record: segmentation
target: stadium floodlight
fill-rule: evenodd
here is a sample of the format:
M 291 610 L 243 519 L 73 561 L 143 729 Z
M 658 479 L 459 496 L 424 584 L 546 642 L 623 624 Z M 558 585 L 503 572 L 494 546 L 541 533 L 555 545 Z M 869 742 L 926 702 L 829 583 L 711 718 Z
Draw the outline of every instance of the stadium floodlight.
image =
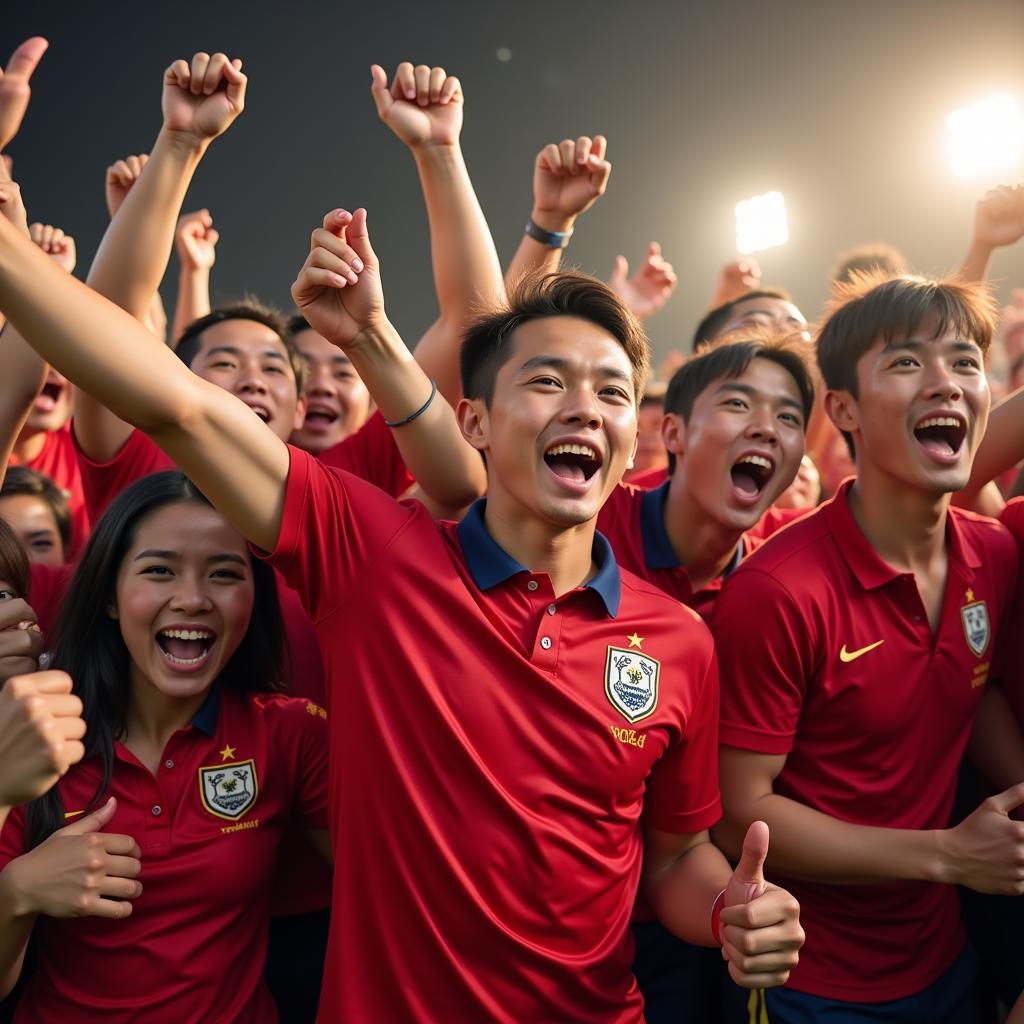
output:
M 789 237 L 787 217 L 784 198 L 781 192 L 772 191 L 737 203 L 735 208 L 736 226 L 736 246 L 739 253 L 749 254 L 786 243 Z
M 995 174 L 1013 167 L 1024 159 L 1024 115 L 1016 98 L 1010 95 L 998 95 L 953 112 L 946 118 L 948 158 L 953 175 L 965 178 L 975 178 Z

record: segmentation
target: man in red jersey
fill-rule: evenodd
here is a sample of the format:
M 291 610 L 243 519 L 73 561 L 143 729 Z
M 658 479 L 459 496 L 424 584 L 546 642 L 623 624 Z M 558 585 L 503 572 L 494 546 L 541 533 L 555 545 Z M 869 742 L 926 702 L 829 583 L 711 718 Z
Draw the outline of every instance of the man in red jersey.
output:
M 803 453 L 806 426 L 814 401 L 814 388 L 807 362 L 807 344 L 798 336 L 778 334 L 766 327 L 749 327 L 732 332 L 687 362 L 674 374 L 666 392 L 663 437 L 669 460 L 670 480 L 650 491 L 624 485 L 615 489 L 599 513 L 598 527 L 611 543 L 619 564 L 681 601 L 709 622 L 725 577 L 764 540 L 758 531 L 765 513 L 795 477 Z M 632 927 L 637 946 L 634 969 L 644 996 L 647 1024 L 675 1021 L 681 1004 L 708 1021 L 717 1019 L 720 1002 L 720 973 L 710 951 L 683 943 L 659 924 L 641 901 Z
M 364 211 L 328 213 L 292 292 L 317 333 L 346 349 L 411 465 L 426 453 L 488 461 L 489 498 L 460 524 L 433 525 L 420 505 L 396 503 L 377 489 L 282 443 L 242 404 L 187 370 L 136 323 L 75 282 L 58 281 L 9 225 L 0 224 L 0 304 L 27 339 L 77 384 L 156 440 L 302 594 L 324 647 L 334 715 L 330 797 L 338 851 L 331 941 L 320 1017 L 326 1020 L 641 1020 L 642 1002 L 632 979 L 626 927 L 642 869 L 647 897 L 665 925 L 688 940 L 712 945 L 720 934 L 733 976 L 746 986 L 782 984 L 802 942 L 797 905 L 788 893 L 764 882 L 760 868 L 769 840 L 763 824 L 752 825 L 735 873 L 707 837 L 719 810 L 714 768 L 716 671 L 709 636 L 695 615 L 616 565 L 608 543 L 595 532 L 597 511 L 619 481 L 636 442 L 636 400 L 646 367 L 646 340 L 614 295 L 592 280 L 568 275 L 543 283 L 514 310 L 489 318 L 463 348 L 462 431 L 387 319 Z
M 786 875 L 803 906 L 810 940 L 786 990 L 737 997 L 736 1021 L 765 1008 L 771 1021 L 879 1021 L 975 1022 L 974 956 L 966 945 L 954 882 L 982 891 L 1019 892 L 1024 886 L 1024 835 L 1007 814 L 1024 801 L 1024 785 L 987 800 L 960 825 L 948 830 L 957 772 L 980 703 L 984 708 L 995 637 L 1018 568 L 1014 541 L 1000 524 L 950 507 L 950 495 L 965 484 L 987 420 L 990 397 L 982 363 L 995 323 L 990 299 L 978 286 L 900 276 L 843 286 L 818 338 L 818 360 L 826 386 L 825 407 L 835 426 L 853 440 L 858 476 L 820 509 L 782 531 L 740 566 L 723 589 L 712 622 L 722 667 L 721 766 L 724 818 L 716 837 L 735 852 L 747 822 L 761 817 L 773 827 L 772 867 Z

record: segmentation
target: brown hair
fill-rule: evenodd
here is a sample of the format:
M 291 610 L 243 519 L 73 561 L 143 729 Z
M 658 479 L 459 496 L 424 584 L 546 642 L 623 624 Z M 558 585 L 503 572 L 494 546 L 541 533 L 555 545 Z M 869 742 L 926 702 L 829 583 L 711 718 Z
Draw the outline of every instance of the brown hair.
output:
M 900 251 L 888 243 L 876 242 L 856 246 L 837 255 L 837 263 L 831 274 L 832 281 L 837 284 L 849 283 L 857 273 L 881 271 L 889 275 L 905 275 L 909 269 L 906 259 Z
M 697 326 L 692 341 L 693 352 L 700 351 L 717 338 L 719 334 L 732 317 L 735 307 L 739 304 L 756 298 L 769 298 L 792 303 L 792 296 L 782 288 L 767 287 L 749 291 L 710 310 Z
M 29 560 L 26 552 L 14 531 L 4 520 L 0 519 L 0 578 L 10 584 L 18 598 L 28 598 L 30 573 Z
M 72 536 L 72 521 L 67 496 L 49 477 L 26 466 L 15 466 L 9 468 L 0 488 L 0 498 L 21 495 L 27 495 L 40 498 L 51 510 L 60 537 L 66 553 L 71 544 Z
M 671 378 L 665 396 L 665 412 L 681 415 L 684 423 L 688 422 L 697 398 L 714 382 L 740 377 L 755 358 L 765 359 L 778 365 L 792 376 L 800 393 L 806 431 L 813 406 L 815 389 L 812 369 L 809 363 L 809 346 L 800 333 L 786 332 L 760 325 L 751 325 L 730 332 L 716 339 L 713 344 L 684 364 Z M 669 452 L 669 475 L 674 471 L 675 455 Z
M 934 322 L 933 340 L 952 330 L 972 341 L 987 353 L 997 324 L 997 308 L 988 285 L 951 278 L 934 280 L 912 275 L 891 276 L 878 271 L 854 274 L 850 282 L 836 285 L 834 298 L 828 308 L 817 338 L 817 361 L 826 387 L 833 390 L 845 390 L 857 398 L 857 363 L 878 339 L 888 343 L 900 335 L 909 337 L 927 322 Z
M 516 328 L 533 320 L 561 316 L 578 317 L 606 330 L 621 344 L 631 364 L 636 404 L 640 402 L 649 370 L 650 352 L 648 339 L 639 321 L 615 293 L 598 279 L 574 270 L 527 276 L 514 285 L 505 304 L 486 313 L 469 326 L 464 337 L 460 358 L 463 393 L 467 398 L 482 398 L 488 406 L 492 400 L 497 372 L 511 357 L 513 350 L 511 339 Z

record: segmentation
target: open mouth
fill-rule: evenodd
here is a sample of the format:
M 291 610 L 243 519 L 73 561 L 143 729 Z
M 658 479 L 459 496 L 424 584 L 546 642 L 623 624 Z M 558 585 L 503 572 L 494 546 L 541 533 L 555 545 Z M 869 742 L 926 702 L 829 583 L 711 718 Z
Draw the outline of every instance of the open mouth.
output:
M 311 406 L 307 409 L 304 426 L 328 427 L 334 424 L 339 418 L 339 414 L 330 408 L 322 406 Z
M 943 414 L 929 416 L 919 421 L 913 432 L 919 444 L 931 455 L 941 461 L 947 461 L 956 457 L 962 448 L 967 432 L 967 425 L 963 418 L 958 415 Z
M 268 423 L 271 417 L 270 411 L 265 407 L 261 405 L 249 405 L 246 403 L 248 406 L 264 423 Z
M 35 402 L 35 407 L 37 411 L 44 412 L 50 412 L 55 409 L 60 399 L 64 389 L 62 384 L 50 382 L 44 385 Z
M 602 465 L 602 456 L 596 449 L 588 445 L 572 443 L 555 444 L 544 453 L 544 461 L 554 474 L 563 480 L 576 484 L 583 484 L 589 481 Z
M 752 503 L 758 500 L 769 482 L 774 472 L 774 464 L 769 458 L 756 454 L 747 454 L 740 457 L 731 468 L 731 477 L 735 494 L 745 502 Z
M 216 639 L 214 634 L 205 630 L 172 629 L 164 629 L 157 633 L 156 642 L 165 658 L 172 664 L 180 667 L 189 668 L 199 666 L 208 659 Z

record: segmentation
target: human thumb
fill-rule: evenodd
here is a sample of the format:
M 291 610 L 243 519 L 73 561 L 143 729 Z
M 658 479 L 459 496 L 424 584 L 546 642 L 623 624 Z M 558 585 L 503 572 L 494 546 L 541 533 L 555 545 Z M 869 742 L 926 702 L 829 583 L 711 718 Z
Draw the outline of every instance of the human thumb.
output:
M 115 797 L 110 797 L 103 805 L 92 812 L 81 817 L 70 825 L 61 830 L 66 835 L 82 835 L 102 830 L 104 826 L 110 822 L 116 810 L 117 805 Z
M 726 890 L 725 903 L 726 907 L 749 903 L 763 893 L 766 886 L 763 869 L 769 846 L 769 828 L 764 821 L 755 821 L 750 825 L 744 840 L 741 858 L 732 875 Z

